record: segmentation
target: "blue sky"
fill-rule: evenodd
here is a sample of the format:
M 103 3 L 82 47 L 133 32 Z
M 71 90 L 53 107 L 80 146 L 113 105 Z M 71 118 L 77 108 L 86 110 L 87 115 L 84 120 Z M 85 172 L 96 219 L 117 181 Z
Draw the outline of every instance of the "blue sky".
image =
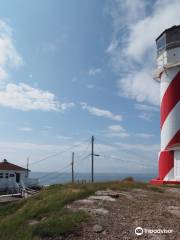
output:
M 74 150 L 78 161 L 83 152 L 89 153 L 90 147 L 85 140 L 94 135 L 96 139 L 95 151 L 101 155 L 96 161 L 96 171 L 101 172 L 152 172 L 157 170 L 157 156 L 159 148 L 159 86 L 152 78 L 155 65 L 155 38 L 166 28 L 179 23 L 180 15 L 177 9 L 180 5 L 179 0 L 168 1 L 164 0 L 150 1 L 136 0 L 132 1 L 80 0 L 75 1 L 55 0 L 24 1 L 20 0 L 10 1 L 0 1 L 0 115 L 0 136 L 1 158 L 6 158 L 12 162 L 25 165 L 26 159 L 30 155 L 30 165 L 33 171 L 53 171 L 59 169 L 68 164 L 71 157 L 71 151 Z M 31 166 L 31 163 L 54 153 L 62 151 L 77 144 L 79 146 L 62 154 Z M 76 171 L 90 171 L 90 159 L 86 159 L 86 162 L 78 167 Z

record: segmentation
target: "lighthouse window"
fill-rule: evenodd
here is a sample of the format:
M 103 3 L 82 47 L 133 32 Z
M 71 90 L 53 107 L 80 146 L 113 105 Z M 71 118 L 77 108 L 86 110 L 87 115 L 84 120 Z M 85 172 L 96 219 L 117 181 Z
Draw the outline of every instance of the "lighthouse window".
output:
M 157 47 L 158 51 L 159 51 L 163 50 L 166 46 L 166 34 L 162 35 L 157 41 Z
M 0 178 L 3 178 L 3 173 L 0 173 Z

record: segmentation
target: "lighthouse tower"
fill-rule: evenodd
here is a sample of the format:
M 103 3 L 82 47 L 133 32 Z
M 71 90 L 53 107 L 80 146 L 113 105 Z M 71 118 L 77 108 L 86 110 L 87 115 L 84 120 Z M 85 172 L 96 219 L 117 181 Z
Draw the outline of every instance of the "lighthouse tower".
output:
M 161 143 L 161 147 L 159 155 L 159 173 L 157 178 L 150 181 L 152 184 L 156 184 L 175 183 L 180 184 L 180 25 L 178 26 L 174 26 L 162 32 L 160 36 L 156 39 L 157 51 L 157 69 L 155 75 L 155 79 L 159 81 L 160 85 L 160 113 Z

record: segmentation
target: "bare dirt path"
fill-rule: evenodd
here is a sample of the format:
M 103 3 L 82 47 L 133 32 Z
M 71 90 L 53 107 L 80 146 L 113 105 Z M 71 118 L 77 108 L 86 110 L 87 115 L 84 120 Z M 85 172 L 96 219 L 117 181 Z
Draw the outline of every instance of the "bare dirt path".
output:
M 87 222 L 82 224 L 81 228 L 77 232 L 70 235 L 65 239 L 80 240 L 114 240 L 118 239 L 125 240 L 143 239 L 156 240 L 180 240 L 180 188 L 167 188 L 162 192 L 148 191 L 150 190 L 135 189 L 124 191 L 114 192 L 114 196 L 103 196 L 105 195 L 109 195 L 104 192 L 97 193 L 96 195 L 84 200 L 80 200 L 75 202 L 68 207 L 75 211 L 80 209 L 89 213 L 91 218 Z M 145 229 L 156 230 L 168 230 L 172 233 L 145 233 Z M 144 232 L 140 237 L 135 234 L 135 227 L 142 227 Z

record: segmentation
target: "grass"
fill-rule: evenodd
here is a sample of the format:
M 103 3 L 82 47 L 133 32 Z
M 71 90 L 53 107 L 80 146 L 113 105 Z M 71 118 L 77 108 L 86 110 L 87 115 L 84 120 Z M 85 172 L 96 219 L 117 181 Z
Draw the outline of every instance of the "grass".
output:
M 53 185 L 40 191 L 37 195 L 27 199 L 21 200 L 17 202 L 0 205 L 0 239 L 3 240 L 37 240 L 42 239 L 45 237 L 57 237 L 60 235 L 66 235 L 70 233 L 76 229 L 82 221 L 87 221 L 87 215 L 81 211 L 77 212 L 73 212 L 65 208 L 66 205 L 78 199 L 84 198 L 92 194 L 98 190 L 110 189 L 115 190 L 126 190 L 134 188 L 146 189 L 148 190 L 161 192 L 163 188 L 160 188 L 143 183 L 135 182 L 129 178 L 119 182 L 103 182 L 91 184 L 75 184 Z M 31 223 L 36 220 L 36 225 Z
M 85 220 L 87 216 L 86 216 L 84 212 L 80 211 L 78 212 L 74 212 L 66 211 L 66 212 L 61 214 L 61 216 L 51 217 L 48 220 L 41 223 L 36 226 L 32 229 L 33 233 L 33 235 L 35 235 L 43 237 L 56 237 L 60 235 L 65 235 L 67 232 L 68 234 L 71 232 L 77 227 L 79 223 Z
M 21 202 L 14 202 L 10 203 L 5 203 L 0 205 L 0 218 L 1 218 L 3 217 L 11 214 L 20 208 L 21 204 Z

